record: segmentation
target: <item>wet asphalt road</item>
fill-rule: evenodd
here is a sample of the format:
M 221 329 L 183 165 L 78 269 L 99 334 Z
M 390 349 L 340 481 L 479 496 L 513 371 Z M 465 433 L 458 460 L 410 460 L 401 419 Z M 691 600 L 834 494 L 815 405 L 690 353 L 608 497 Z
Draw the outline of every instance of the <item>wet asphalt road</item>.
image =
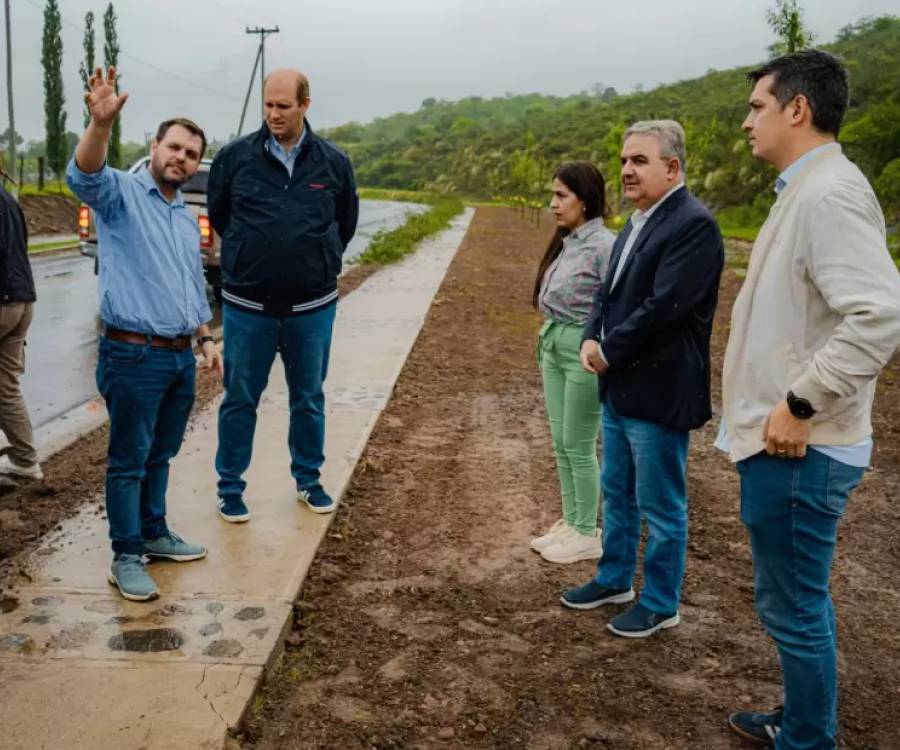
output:
M 97 337 L 100 327 L 98 316 L 97 284 L 93 269 L 93 260 L 79 255 L 53 258 L 34 258 L 32 264 L 38 299 L 26 349 L 26 370 L 21 384 L 34 428 L 39 427 L 96 396 L 95 372 Z M 345 255 L 345 261 L 351 260 L 364 251 L 375 232 L 382 228 L 394 228 L 403 222 L 408 213 L 427 210 L 425 206 L 382 201 L 362 201 L 358 229 Z

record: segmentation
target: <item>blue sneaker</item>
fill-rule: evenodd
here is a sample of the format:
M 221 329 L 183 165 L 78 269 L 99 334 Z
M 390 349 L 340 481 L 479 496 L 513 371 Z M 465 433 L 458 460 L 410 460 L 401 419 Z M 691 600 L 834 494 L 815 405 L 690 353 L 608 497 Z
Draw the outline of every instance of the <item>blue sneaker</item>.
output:
M 146 572 L 143 561 L 142 556 L 133 554 L 116 554 L 113 560 L 108 577 L 108 581 L 117 587 L 124 598 L 133 601 L 146 601 L 154 599 L 159 596 L 158 590 L 153 580 Z
M 207 553 L 206 548 L 200 545 L 188 543 L 173 532 L 169 531 L 166 535 L 150 540 L 144 540 L 144 554 L 146 558 L 185 562 L 204 558 Z
M 758 745 L 768 747 L 774 747 L 775 739 L 781 730 L 783 713 L 783 707 L 779 706 L 774 710 L 768 713 L 758 712 L 736 712 L 731 714 L 728 719 L 729 727 L 738 735 Z
M 250 518 L 250 512 L 240 495 L 227 495 L 218 497 L 218 511 L 221 518 L 230 523 L 242 523 L 247 522 Z
M 297 497 L 298 501 L 304 502 L 310 510 L 316 513 L 325 514 L 333 512 L 336 508 L 336 504 L 332 498 L 327 494 L 320 484 L 318 483 L 307 488 L 298 489 Z
M 615 617 L 608 623 L 607 628 L 616 635 L 632 638 L 642 638 L 650 636 L 660 630 L 675 627 L 680 623 L 680 617 L 678 611 L 664 614 L 653 612 L 639 602 L 626 611 Z
M 610 604 L 626 603 L 634 600 L 635 594 L 632 588 L 625 589 L 604 587 L 592 580 L 582 586 L 568 590 L 561 596 L 560 600 L 563 605 L 570 608 L 584 610 L 596 608 L 603 605 Z

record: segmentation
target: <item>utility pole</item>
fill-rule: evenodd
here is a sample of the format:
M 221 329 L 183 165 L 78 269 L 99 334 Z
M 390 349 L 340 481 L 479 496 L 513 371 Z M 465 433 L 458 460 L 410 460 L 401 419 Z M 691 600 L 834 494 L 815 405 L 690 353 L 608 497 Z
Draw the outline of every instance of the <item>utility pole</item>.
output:
M 262 51 L 261 45 L 258 49 L 250 79 L 250 81 L 245 98 L 237 132 L 237 138 L 241 135 L 247 108 L 252 89 L 253 83 L 255 79 L 257 68 L 259 64 Z
M 257 55 L 257 59 L 254 65 L 254 72 L 251 76 L 250 90 L 248 88 L 248 99 L 254 76 L 257 65 L 258 63 L 260 66 L 261 111 L 264 115 L 264 92 L 265 70 L 265 43 L 267 36 L 280 32 L 279 26 L 272 28 L 265 28 L 257 26 L 253 28 L 246 27 L 246 34 L 258 34 L 260 37 L 260 43 Z M 242 112 L 241 123 L 243 123 L 244 115 Z M 245 102 L 244 111 L 246 111 L 246 100 Z M 240 127 L 238 134 L 240 136 Z
M 9 149 L 10 157 L 9 164 L 10 176 L 15 180 L 16 174 L 16 135 L 14 119 L 13 90 L 12 62 L 11 41 L 11 25 L 10 0 L 4 0 L 5 10 L 6 36 L 7 78 L 8 102 L 9 136 Z M 15 181 L 13 184 L 15 188 Z

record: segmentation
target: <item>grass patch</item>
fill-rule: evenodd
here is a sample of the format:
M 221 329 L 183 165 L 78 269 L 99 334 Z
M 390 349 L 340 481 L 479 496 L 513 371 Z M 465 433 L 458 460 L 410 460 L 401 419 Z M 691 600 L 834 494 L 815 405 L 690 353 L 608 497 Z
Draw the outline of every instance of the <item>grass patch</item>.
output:
M 729 238 L 750 241 L 755 241 L 759 231 L 759 227 L 755 226 L 739 226 L 724 224 L 720 221 L 719 224 L 721 232 L 724 238 Z
M 899 270 L 900 268 L 900 230 L 887 235 L 887 243 L 888 249 Z
M 63 196 L 75 199 L 74 195 L 65 183 L 47 183 L 43 190 L 39 190 L 37 185 L 27 184 L 20 186 L 18 194 L 21 196 Z
M 383 265 L 395 262 L 413 251 L 419 242 L 445 229 L 453 218 L 463 211 L 464 207 L 462 200 L 455 198 L 431 198 L 431 207 L 426 213 L 410 216 L 402 226 L 389 231 L 381 230 L 376 233 L 365 252 L 360 255 L 356 262 Z
M 44 252 L 69 248 L 77 248 L 79 243 L 78 238 L 73 238 L 72 240 L 66 241 L 59 241 L 28 244 L 28 254 L 38 254 Z

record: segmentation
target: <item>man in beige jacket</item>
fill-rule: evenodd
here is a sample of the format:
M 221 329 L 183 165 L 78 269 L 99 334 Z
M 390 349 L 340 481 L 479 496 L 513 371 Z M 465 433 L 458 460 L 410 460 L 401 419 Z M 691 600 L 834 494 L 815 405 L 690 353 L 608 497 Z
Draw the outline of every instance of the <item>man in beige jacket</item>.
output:
M 843 154 L 836 140 L 849 98 L 847 71 L 833 55 L 813 50 L 776 58 L 748 75 L 755 86 L 750 98 L 750 112 L 743 125 L 755 156 L 773 165 L 780 173 L 775 186 L 778 197 L 754 244 L 746 279 L 734 306 L 723 377 L 723 421 L 717 445 L 729 451 L 741 477 L 741 517 L 748 529 L 752 546 L 757 611 L 779 652 L 784 680 L 784 705 L 769 713 L 737 712 L 728 721 L 736 733 L 781 750 L 830 750 L 835 748 L 837 706 L 836 627 L 828 583 L 840 519 L 851 491 L 858 485 L 872 456 L 871 415 L 877 376 L 900 344 L 900 276 L 887 250 L 884 218 L 868 180 Z

